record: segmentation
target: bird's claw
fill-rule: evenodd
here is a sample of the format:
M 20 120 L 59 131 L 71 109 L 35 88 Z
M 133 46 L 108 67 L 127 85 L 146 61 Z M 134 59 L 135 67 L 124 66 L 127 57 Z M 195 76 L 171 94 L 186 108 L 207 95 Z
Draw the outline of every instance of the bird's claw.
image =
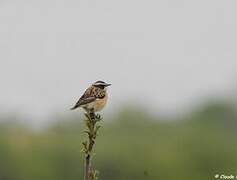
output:
M 100 114 L 96 114 L 95 117 L 95 118 L 97 121 L 102 120 L 102 118 Z

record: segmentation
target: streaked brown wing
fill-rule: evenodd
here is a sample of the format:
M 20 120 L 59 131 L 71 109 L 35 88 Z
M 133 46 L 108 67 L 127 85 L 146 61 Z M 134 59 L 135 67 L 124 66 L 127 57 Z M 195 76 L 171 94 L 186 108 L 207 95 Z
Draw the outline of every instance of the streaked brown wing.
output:
M 90 97 L 86 98 L 80 98 L 76 104 L 77 108 L 78 107 L 82 105 L 84 105 L 94 101 L 96 98 L 94 97 Z
M 73 110 L 81 106 L 82 105 L 84 105 L 94 101 L 96 98 L 92 92 L 92 88 L 88 88 L 83 95 L 82 95 L 73 108 L 70 109 Z

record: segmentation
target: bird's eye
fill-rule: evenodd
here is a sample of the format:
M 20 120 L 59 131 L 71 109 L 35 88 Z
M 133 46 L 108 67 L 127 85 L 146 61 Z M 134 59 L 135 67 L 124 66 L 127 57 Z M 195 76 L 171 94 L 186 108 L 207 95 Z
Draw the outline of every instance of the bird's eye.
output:
M 101 85 L 97 85 L 95 86 L 101 89 L 104 89 L 105 87 L 106 86 L 99 84 Z

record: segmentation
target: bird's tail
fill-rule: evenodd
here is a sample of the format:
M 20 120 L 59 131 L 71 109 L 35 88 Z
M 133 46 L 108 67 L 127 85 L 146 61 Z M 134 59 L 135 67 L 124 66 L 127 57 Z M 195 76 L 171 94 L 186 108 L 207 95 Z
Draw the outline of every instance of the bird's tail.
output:
M 76 105 L 71 108 L 69 109 L 72 110 L 73 110 L 79 107 L 80 106 Z

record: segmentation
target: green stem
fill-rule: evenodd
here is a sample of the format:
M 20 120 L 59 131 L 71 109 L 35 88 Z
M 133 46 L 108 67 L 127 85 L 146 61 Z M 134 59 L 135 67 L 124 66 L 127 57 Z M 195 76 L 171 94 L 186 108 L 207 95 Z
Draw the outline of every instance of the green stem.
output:
M 85 157 L 85 167 L 84 180 L 96 180 L 97 178 L 97 172 L 96 170 L 92 168 L 92 156 L 93 148 L 95 144 L 97 133 L 98 130 L 100 126 L 96 126 L 96 123 L 101 120 L 99 116 L 92 115 L 86 114 L 85 113 L 86 119 L 87 117 L 86 122 L 87 130 L 84 132 L 86 132 L 88 136 L 88 140 L 87 141 L 82 143 L 84 147 Z

